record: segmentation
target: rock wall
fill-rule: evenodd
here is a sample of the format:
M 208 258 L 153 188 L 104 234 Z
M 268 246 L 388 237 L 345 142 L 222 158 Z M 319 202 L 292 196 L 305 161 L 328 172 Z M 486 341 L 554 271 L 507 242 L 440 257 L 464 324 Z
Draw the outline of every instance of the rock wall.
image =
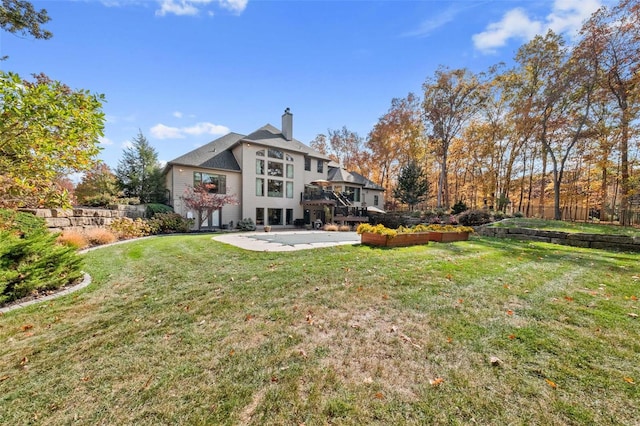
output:
M 82 231 L 94 228 L 103 228 L 109 226 L 116 218 L 128 217 L 133 219 L 144 217 L 146 209 L 143 205 L 134 206 L 126 205 L 119 205 L 109 209 L 80 208 L 68 209 L 21 209 L 21 211 L 31 213 L 44 219 L 47 227 L 53 232 L 60 232 L 65 230 Z
M 501 238 L 510 238 L 522 240 L 530 240 L 579 247 L 601 249 L 610 249 L 626 251 L 640 251 L 640 237 L 613 235 L 588 234 L 553 231 L 538 230 L 526 228 L 502 228 L 486 226 L 481 226 L 476 229 L 478 235 Z

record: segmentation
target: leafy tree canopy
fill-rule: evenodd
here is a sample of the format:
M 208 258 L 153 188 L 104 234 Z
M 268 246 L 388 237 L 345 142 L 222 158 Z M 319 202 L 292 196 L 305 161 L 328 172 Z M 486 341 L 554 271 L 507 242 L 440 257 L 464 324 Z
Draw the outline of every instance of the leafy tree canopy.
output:
M 56 183 L 60 175 L 87 170 L 92 167 L 100 150 L 98 138 L 103 135 L 104 115 L 101 110 L 104 96 L 83 90 L 75 90 L 42 74 L 34 76 L 34 81 L 23 80 L 18 74 L 0 71 L 0 207 L 50 207 L 69 206 L 68 192 Z
M 53 35 L 51 32 L 42 28 L 41 25 L 46 24 L 50 19 L 45 9 L 37 11 L 30 2 L 19 0 L 2 0 L 0 7 L 0 28 L 10 33 L 24 35 L 22 36 L 30 35 L 37 39 L 50 39 Z M 0 58 L 0 60 L 6 59 L 6 56 Z

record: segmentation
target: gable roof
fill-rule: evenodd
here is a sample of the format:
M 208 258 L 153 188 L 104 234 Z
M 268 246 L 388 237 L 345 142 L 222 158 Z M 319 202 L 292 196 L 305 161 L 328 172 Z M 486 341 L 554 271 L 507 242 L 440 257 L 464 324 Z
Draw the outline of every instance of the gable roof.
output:
M 297 153 L 324 160 L 331 160 L 327 156 L 309 147 L 296 139 L 286 140 L 281 131 L 270 124 L 268 124 L 245 136 L 241 134 L 232 132 L 191 151 L 167 163 L 167 168 L 173 165 L 178 165 L 234 171 L 242 171 L 231 150 L 238 144 L 244 142 L 271 147 Z
M 287 140 L 279 129 L 270 124 L 267 124 L 248 135 L 242 138 L 242 142 L 248 142 L 269 147 L 272 147 L 288 151 L 300 153 L 309 156 L 325 160 L 330 160 L 329 157 L 317 151 L 297 140 L 298 139 Z
M 208 143 L 177 158 L 168 162 L 166 166 L 174 165 L 178 165 L 235 171 L 242 171 L 230 149 L 233 146 L 245 136 L 232 132 L 228 134 Z
M 331 182 L 338 182 L 351 183 L 361 185 L 366 189 L 385 191 L 383 187 L 366 178 L 360 174 L 355 172 L 350 172 L 345 169 L 341 167 L 329 167 L 328 180 Z

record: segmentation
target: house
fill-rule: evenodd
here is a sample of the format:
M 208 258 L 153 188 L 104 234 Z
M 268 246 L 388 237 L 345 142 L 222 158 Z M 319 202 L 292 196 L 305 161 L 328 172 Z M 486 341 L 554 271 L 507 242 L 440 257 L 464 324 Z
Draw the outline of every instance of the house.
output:
M 282 116 L 282 130 L 268 124 L 247 135 L 232 132 L 168 162 L 165 171 L 169 202 L 176 212 L 186 217 L 195 217 L 194 212 L 189 212 L 181 198 L 186 188 L 203 182 L 210 183 L 213 192 L 236 194 L 240 205 L 229 205 L 212 214 L 201 226 L 205 228 L 233 228 L 241 219 L 250 218 L 259 226 L 270 225 L 276 227 L 332 222 L 356 223 L 367 220 L 367 207 L 384 206 L 384 189 L 359 174 L 346 171 L 328 157 L 293 138 L 293 116 L 288 107 Z

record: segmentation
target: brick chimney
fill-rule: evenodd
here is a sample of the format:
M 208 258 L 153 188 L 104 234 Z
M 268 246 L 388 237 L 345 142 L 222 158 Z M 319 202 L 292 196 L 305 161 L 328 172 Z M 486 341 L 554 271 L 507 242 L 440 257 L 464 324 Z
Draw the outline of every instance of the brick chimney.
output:
M 284 113 L 282 116 L 282 133 L 285 139 L 289 141 L 293 139 L 292 133 L 293 117 L 292 113 L 290 112 L 290 108 L 286 108 Z

